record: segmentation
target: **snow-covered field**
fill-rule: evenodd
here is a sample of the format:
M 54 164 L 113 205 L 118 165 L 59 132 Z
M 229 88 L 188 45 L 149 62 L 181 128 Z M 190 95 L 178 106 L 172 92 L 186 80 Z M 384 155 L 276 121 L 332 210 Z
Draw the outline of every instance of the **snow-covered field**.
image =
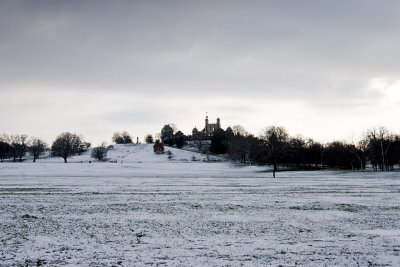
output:
M 228 162 L 201 162 L 202 156 L 193 152 L 171 149 L 173 158 L 169 159 L 167 154 L 155 155 L 147 144 L 134 146 L 116 146 L 107 156 L 118 163 L 102 162 L 89 162 L 88 153 L 71 159 L 69 164 L 62 163 L 62 159 L 43 159 L 36 163 L 0 163 L 0 265 L 91 265 L 171 265 L 194 266 L 214 265 L 253 266 L 261 265 L 352 266 L 400 266 L 400 173 L 304 172 L 280 172 L 275 180 L 266 168 L 234 165 Z

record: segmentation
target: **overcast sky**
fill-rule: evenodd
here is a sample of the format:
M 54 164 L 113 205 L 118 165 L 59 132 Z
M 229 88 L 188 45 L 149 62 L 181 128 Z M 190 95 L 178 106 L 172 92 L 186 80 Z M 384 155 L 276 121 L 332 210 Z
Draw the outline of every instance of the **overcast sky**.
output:
M 203 128 L 206 111 L 212 123 L 220 116 L 223 128 L 239 124 L 258 136 L 263 127 L 271 125 L 283 125 L 291 135 L 301 134 L 323 142 L 335 140 L 358 138 L 366 129 L 376 126 L 384 126 L 400 134 L 400 1 L 163 1 L 34 1 L 2 0 L 0 4 L 0 133 L 33 135 L 41 137 L 51 143 L 60 132 L 69 131 L 81 134 L 95 145 L 103 141 L 111 142 L 112 132 L 126 130 L 142 139 L 147 133 L 156 134 L 167 123 L 174 123 L 187 135 L 194 127 Z

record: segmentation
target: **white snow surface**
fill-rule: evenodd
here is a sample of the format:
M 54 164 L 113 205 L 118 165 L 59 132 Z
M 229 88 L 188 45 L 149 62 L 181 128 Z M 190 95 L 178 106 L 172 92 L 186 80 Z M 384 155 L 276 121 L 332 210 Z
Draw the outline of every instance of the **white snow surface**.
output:
M 42 265 L 129 266 L 159 265 L 176 266 L 296 266 L 400 266 L 400 173 L 360 172 L 279 172 L 275 179 L 267 167 L 243 166 L 224 161 L 210 163 L 201 161 L 202 155 L 192 152 L 169 148 L 173 156 L 170 160 L 167 154 L 153 154 L 151 145 L 115 145 L 113 150 L 109 151 L 108 158 L 118 162 L 92 162 L 90 151 L 70 159 L 66 165 L 61 158 L 40 159 L 37 163 L 0 163 L 0 266 Z

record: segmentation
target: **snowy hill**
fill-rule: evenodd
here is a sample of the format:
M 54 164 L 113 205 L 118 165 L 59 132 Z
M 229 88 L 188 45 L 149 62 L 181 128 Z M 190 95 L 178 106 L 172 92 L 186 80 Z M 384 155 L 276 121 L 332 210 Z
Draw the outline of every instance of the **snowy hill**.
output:
M 201 177 L 242 177 L 250 172 L 256 176 L 265 177 L 265 173 L 262 173 L 269 167 L 248 166 L 232 163 L 221 157 L 215 156 L 209 156 L 209 161 L 205 161 L 207 156 L 197 152 L 190 151 L 169 147 L 165 147 L 165 153 L 161 154 L 157 154 L 153 152 L 153 145 L 149 144 L 132 144 L 128 145 L 113 145 L 113 149 L 109 150 L 107 154 L 107 161 L 98 161 L 91 158 L 91 149 L 81 154 L 68 158 L 67 165 L 62 158 L 45 156 L 32 163 L 32 159 L 27 157 L 23 163 L 9 164 L 0 164 L 0 171 L 5 173 L 17 171 L 20 177 L 38 177 L 56 179 L 63 179 L 66 177 L 74 177 L 85 178 L 79 181 L 84 183 L 89 182 L 91 178 L 109 178 L 118 177 L 131 178 L 132 176 L 149 177 L 179 177 L 183 178 L 188 177 L 192 178 Z M 73 181 L 69 178 L 68 182 Z
M 107 156 L 108 161 L 120 163 L 152 163 L 179 162 L 202 161 L 206 160 L 206 156 L 199 153 L 170 147 L 165 147 L 165 153 L 161 154 L 157 154 L 153 152 L 153 144 L 129 144 L 125 145 L 121 144 L 116 144 L 108 151 Z M 78 155 L 68 158 L 68 163 L 80 163 L 97 162 L 90 156 L 92 149 L 90 149 L 80 155 Z M 45 157 L 38 160 L 38 162 L 63 162 L 62 158 Z M 208 160 L 215 161 L 223 161 L 223 158 L 215 156 L 210 156 Z M 25 161 L 29 162 L 29 158 Z

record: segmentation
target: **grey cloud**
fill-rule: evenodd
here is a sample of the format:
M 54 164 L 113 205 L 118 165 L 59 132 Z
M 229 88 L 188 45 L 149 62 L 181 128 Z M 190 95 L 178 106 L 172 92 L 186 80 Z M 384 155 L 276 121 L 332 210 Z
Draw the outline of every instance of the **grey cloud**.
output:
M 84 91 L 90 94 L 124 92 L 139 94 L 145 99 L 173 100 L 178 97 L 195 98 L 200 94 L 204 98 L 223 99 L 228 96 L 234 99 L 249 98 L 275 100 L 297 100 L 317 109 L 336 109 L 340 110 L 370 105 L 384 96 L 368 91 L 369 81 L 373 78 L 385 76 L 395 80 L 399 78 L 400 60 L 400 3 L 396 1 L 333 1 L 81 1 L 13 1 L 0 1 L 0 92 L 6 96 L 14 95 L 16 90 L 36 90 L 37 95 L 44 96 L 48 93 L 40 88 L 56 91 L 68 87 L 72 94 Z M 128 112 L 127 118 L 136 113 L 154 119 L 156 113 L 164 111 L 147 107 L 136 107 Z M 110 120 L 126 117 L 110 112 L 105 116 Z M 176 107 L 164 119 L 172 117 Z M 49 104 L 46 108 L 54 110 L 53 106 Z M 252 113 L 251 109 L 243 112 Z
M 364 82 L 370 75 L 389 74 L 395 75 L 399 62 L 392 59 L 399 54 L 396 48 L 400 43 L 400 38 L 392 34 L 399 26 L 396 11 L 397 2 L 383 6 L 366 1 L 354 2 L 341 1 L 330 3 L 316 1 L 288 2 L 251 2 L 247 4 L 233 1 L 209 2 L 190 2 L 184 1 L 166 2 L 96 2 L 96 5 L 85 2 L 78 4 L 63 2 L 39 1 L 34 4 L 30 2 L 21 2 L 2 19 L 2 48 L 1 59 L 4 84 L 33 83 L 67 84 L 76 86 L 118 90 L 142 88 L 151 93 L 162 91 L 166 88 L 176 87 L 177 94 L 181 90 L 195 94 L 189 87 L 204 84 L 202 90 L 214 91 L 217 85 L 221 93 L 239 94 L 245 89 L 250 93 L 272 97 L 279 96 L 279 92 L 300 92 L 295 97 L 311 92 L 314 97 L 331 84 L 330 76 L 337 74 L 353 79 L 357 82 Z M 235 63 L 235 59 L 249 56 L 255 58 L 257 65 Z

